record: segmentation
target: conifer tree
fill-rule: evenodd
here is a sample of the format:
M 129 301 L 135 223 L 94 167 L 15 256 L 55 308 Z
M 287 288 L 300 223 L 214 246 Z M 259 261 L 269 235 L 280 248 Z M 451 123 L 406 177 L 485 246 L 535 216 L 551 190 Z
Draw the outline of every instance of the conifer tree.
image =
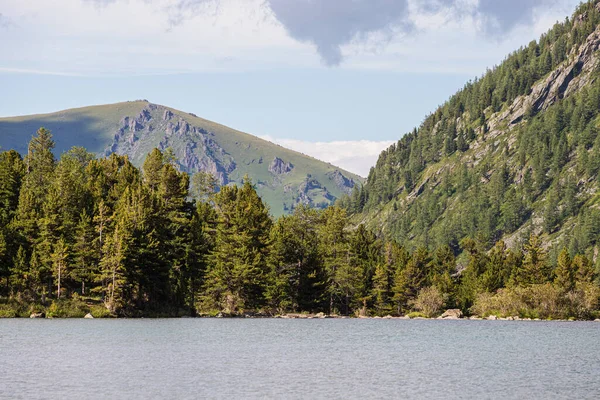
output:
M 575 280 L 578 282 L 591 283 L 595 280 L 595 275 L 593 267 L 591 262 L 585 255 L 577 254 L 573 259 L 572 263 L 572 267 L 575 271 Z
M 68 259 L 69 255 L 67 246 L 64 239 L 60 238 L 54 247 L 54 251 L 52 255 L 53 267 L 53 274 L 56 282 L 57 294 L 57 298 L 61 298 L 61 293 L 62 285 L 64 281 L 67 277 L 69 272 L 67 268 L 68 268 Z
M 76 281 L 80 282 L 81 286 L 81 295 L 86 295 L 86 283 L 89 285 L 95 281 L 98 273 L 97 267 L 100 258 L 99 243 L 95 239 L 94 227 L 90 217 L 85 210 L 81 214 L 79 222 L 75 230 L 75 241 L 72 248 L 73 257 L 72 274 Z
M 320 242 L 319 246 L 323 259 L 323 265 L 328 277 L 329 299 L 329 313 L 336 311 L 348 312 L 348 303 L 344 300 L 349 300 L 350 294 L 353 291 L 352 286 L 354 282 L 353 275 L 355 272 L 350 264 L 348 249 L 348 237 L 345 228 L 347 224 L 347 216 L 344 210 L 334 206 L 325 210 L 323 214 L 323 223 L 320 228 L 319 234 Z M 340 302 L 344 301 L 343 310 L 339 310 Z
M 406 311 L 411 301 L 415 299 L 420 289 L 428 284 L 427 278 L 429 273 L 431 259 L 428 250 L 422 246 L 416 250 L 406 264 L 405 268 L 397 272 L 394 282 L 394 301 L 396 302 L 399 312 Z
M 157 190 L 160 184 L 161 180 L 161 176 L 164 165 L 164 158 L 162 153 L 159 149 L 155 148 L 147 156 L 142 167 L 143 171 L 143 175 L 144 181 L 151 191 Z
M 520 285 L 547 283 L 550 278 L 550 271 L 546 259 L 546 251 L 543 249 L 540 237 L 532 234 L 529 239 L 528 243 L 525 244 L 523 249 L 525 254 L 524 260 L 521 268 L 515 270 L 512 278 L 515 284 Z
M 264 293 L 268 274 L 266 260 L 269 243 L 269 234 L 272 223 L 266 207 L 256 192 L 249 179 L 246 177 L 241 188 L 226 186 L 214 197 L 218 218 L 214 249 L 206 276 L 201 308 L 229 313 L 240 313 L 247 309 L 257 309 L 264 305 Z
M 572 260 L 568 252 L 564 247 L 558 257 L 557 264 L 554 273 L 555 275 L 554 282 L 558 287 L 558 288 L 564 292 L 570 292 L 574 289 L 575 285 L 575 275 L 576 271 L 574 270 Z
M 383 262 L 379 262 L 376 267 L 373 279 L 373 286 L 372 293 L 374 306 L 375 310 L 378 315 L 386 314 L 390 313 L 391 309 L 390 299 L 391 295 L 391 287 L 390 283 L 391 279 L 390 269 Z
M 16 221 L 16 225 L 28 241 L 32 244 L 39 238 L 39 230 L 38 221 L 43 217 L 42 210 L 45 203 L 52 176 L 55 166 L 55 159 L 52 151 L 54 144 L 51 133 L 44 128 L 40 128 L 30 142 L 28 148 L 28 154 L 25 159 L 26 169 L 26 174 L 23 179 L 23 185 L 19 197 L 19 204 L 17 210 Z
M 103 297 L 106 307 L 113 312 L 119 313 L 125 308 L 127 304 L 125 295 L 126 291 L 125 261 L 125 254 L 127 250 L 127 236 L 121 231 L 118 225 L 111 235 L 106 237 L 103 247 L 103 256 L 100 262 L 101 272 L 98 278 L 101 281 L 103 289 Z

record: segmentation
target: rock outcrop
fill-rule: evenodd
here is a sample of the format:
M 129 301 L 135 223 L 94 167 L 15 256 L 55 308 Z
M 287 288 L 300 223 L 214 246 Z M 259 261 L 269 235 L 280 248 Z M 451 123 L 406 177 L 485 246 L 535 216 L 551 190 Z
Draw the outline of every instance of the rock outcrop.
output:
M 275 157 L 268 167 L 268 171 L 272 173 L 272 174 L 279 175 L 284 174 L 289 172 L 293 170 L 293 166 L 292 164 L 288 162 L 284 162 L 281 158 L 277 157 Z
M 347 194 L 350 194 L 356 183 L 351 179 L 350 179 L 343 175 L 340 171 L 336 169 L 332 172 L 329 172 L 328 175 L 338 188 Z
M 459 319 L 463 317 L 463 312 L 459 309 L 448 309 L 438 318 L 441 319 Z
M 585 42 L 570 54 L 567 60 L 553 71 L 543 80 L 533 86 L 530 94 L 517 97 L 507 110 L 490 119 L 488 124 L 491 131 L 491 137 L 495 136 L 494 129 L 506 122 L 509 126 L 517 124 L 530 112 L 537 113 L 545 110 L 558 100 L 575 92 L 590 83 L 592 79 L 592 74 L 597 68 L 599 64 L 599 58 L 597 52 L 600 48 L 600 26 L 590 34 Z
M 192 126 L 183 118 L 165 107 L 149 103 L 135 118 L 127 116 L 121 119 L 118 131 L 114 134 L 112 143 L 105 149 L 104 154 L 107 156 L 113 153 L 128 155 L 131 161 L 142 160 L 152 148 L 156 147 L 163 151 L 170 147 L 174 152 L 181 170 L 191 173 L 198 171 L 208 171 L 216 177 L 220 185 L 225 185 L 229 183 L 228 175 L 236 168 L 236 162 L 213 140 L 211 133 L 202 128 Z M 156 145 L 156 137 L 149 133 L 154 132 L 164 132 L 164 135 Z

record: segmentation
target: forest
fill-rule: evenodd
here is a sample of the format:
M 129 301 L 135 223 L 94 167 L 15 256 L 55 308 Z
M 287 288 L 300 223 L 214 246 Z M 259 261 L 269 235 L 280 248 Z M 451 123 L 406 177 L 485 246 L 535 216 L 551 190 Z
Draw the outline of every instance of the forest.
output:
M 539 236 L 532 235 L 521 248 L 510 248 L 500 240 L 488 251 L 485 242 L 471 238 L 462 239 L 458 246 L 410 247 L 401 242 L 377 236 L 362 225 L 352 224 L 346 209 L 335 205 L 321 211 L 300 206 L 291 214 L 274 220 L 247 177 L 242 185 L 218 187 L 210 173 L 198 173 L 191 177 L 175 168 L 171 151 L 152 150 L 139 170 L 126 157 L 114 154 L 101 159 L 81 148 L 74 148 L 55 159 L 51 132 L 41 127 L 31 140 L 24 157 L 13 150 L 0 152 L 0 317 L 17 317 L 40 311 L 51 317 L 79 317 L 89 312 L 95 317 L 126 316 L 272 316 L 287 313 L 317 313 L 357 316 L 401 315 L 435 317 L 448 308 L 459 308 L 467 315 L 589 319 L 598 317 L 600 291 L 597 273 L 590 258 L 563 248 L 554 263 Z
M 374 229 L 385 227 L 380 233 L 412 247 L 425 246 L 435 248 L 449 244 L 455 252 L 460 252 L 460 241 L 468 237 L 477 238 L 488 251 L 497 241 L 511 237 L 524 243 L 532 232 L 546 236 L 544 241 L 558 242 L 552 249 L 550 256 L 554 264 L 564 246 L 573 254 L 582 253 L 594 259 L 594 247 L 600 240 L 598 199 L 596 195 L 600 178 L 600 72 L 597 64 L 590 64 L 589 76 L 579 87 L 542 110 L 534 104 L 529 106 L 520 122 L 510 126 L 493 124 L 495 115 L 508 111 L 516 97 L 529 95 L 534 85 L 547 77 L 557 75 L 561 66 L 573 62 L 579 49 L 598 28 L 600 13 L 595 0 L 580 5 L 573 18 L 557 24 L 540 38 L 510 55 L 498 66 L 471 82 L 425 119 L 420 127 L 408 133 L 381 154 L 364 187 L 356 187 L 353 193 L 338 203 L 352 215 L 368 216 Z M 576 64 L 569 78 L 573 80 L 582 69 Z

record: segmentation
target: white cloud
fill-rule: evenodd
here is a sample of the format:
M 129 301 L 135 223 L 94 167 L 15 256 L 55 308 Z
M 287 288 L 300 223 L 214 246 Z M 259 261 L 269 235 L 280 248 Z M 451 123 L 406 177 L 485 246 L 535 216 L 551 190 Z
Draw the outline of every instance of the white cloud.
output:
M 372 141 L 368 140 L 350 141 L 312 142 L 290 139 L 280 139 L 269 136 L 261 136 L 261 138 L 332 164 L 354 173 L 367 178 L 370 168 L 374 166 L 381 151 L 389 147 L 395 141 Z
M 543 0 L 546 7 L 536 7 L 532 13 L 533 22 L 524 23 L 494 38 L 482 34 L 481 20 L 477 13 L 459 12 L 447 7 L 423 7 L 418 4 L 446 4 L 438 0 L 423 3 L 419 0 L 409 0 L 407 9 L 399 7 L 392 16 L 378 15 L 375 21 L 360 22 L 357 26 L 341 24 L 339 36 L 321 38 L 321 33 L 330 35 L 328 23 L 294 25 L 295 37 L 309 39 L 305 42 L 293 39 L 289 29 L 269 6 L 272 0 L 54 0 L 2 0 L 2 21 L 11 21 L 10 29 L 3 29 L 0 38 L 0 47 L 4 49 L 0 68 L 72 75 L 138 75 L 231 70 L 236 71 L 282 68 L 323 68 L 317 49 L 310 41 L 333 47 L 334 59 L 343 60 L 341 67 L 351 69 L 382 69 L 407 72 L 480 73 L 490 66 L 501 61 L 505 54 L 535 38 L 572 10 L 578 0 Z M 447 4 L 457 4 L 466 9 L 475 9 L 478 0 L 453 0 Z M 328 15 L 337 20 L 358 18 L 353 14 L 337 14 L 333 8 Z M 400 28 L 391 22 L 407 19 L 415 29 L 409 30 Z M 277 0 L 279 15 L 289 1 L 293 4 L 297 0 Z M 322 29 L 300 35 L 298 29 Z M 344 0 L 330 1 L 325 4 L 337 4 L 343 8 Z M 358 34 L 350 41 L 351 32 Z M 381 0 L 381 4 L 397 4 Z

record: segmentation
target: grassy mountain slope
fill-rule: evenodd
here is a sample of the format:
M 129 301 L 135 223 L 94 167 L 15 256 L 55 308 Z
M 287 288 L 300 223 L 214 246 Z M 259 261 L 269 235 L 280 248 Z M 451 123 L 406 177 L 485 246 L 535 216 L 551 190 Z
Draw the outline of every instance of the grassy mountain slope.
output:
M 41 125 L 51 130 L 55 138 L 57 155 L 74 146 L 81 146 L 100 155 L 107 155 L 113 152 L 127 154 L 135 165 L 140 166 L 148 153 L 155 147 L 162 149 L 173 149 L 181 170 L 192 173 L 202 170 L 212 172 L 222 184 L 239 183 L 246 174 L 252 178 L 259 193 L 270 206 L 274 216 L 290 211 L 296 204 L 303 203 L 318 207 L 327 206 L 352 188 L 362 178 L 329 164 L 253 136 L 198 117 L 194 115 L 144 101 L 129 102 L 72 109 L 49 114 L 26 116 L 0 119 L 0 146 L 4 149 L 14 149 L 25 155 L 27 149 L 27 142 Z
M 355 222 L 364 222 L 373 229 L 413 247 L 422 245 L 437 246 L 448 244 L 457 249 L 462 238 L 477 238 L 490 245 L 502 239 L 510 246 L 520 244 L 530 233 L 543 234 L 547 243 L 567 246 L 573 252 L 588 252 L 595 258 L 600 237 L 600 197 L 598 193 L 600 165 L 600 3 L 596 0 L 582 4 L 571 18 L 553 27 L 548 33 L 508 56 L 503 63 L 471 82 L 425 119 L 420 127 L 409 133 L 381 154 L 375 167 L 371 170 L 366 186 L 340 202 L 354 213 Z

